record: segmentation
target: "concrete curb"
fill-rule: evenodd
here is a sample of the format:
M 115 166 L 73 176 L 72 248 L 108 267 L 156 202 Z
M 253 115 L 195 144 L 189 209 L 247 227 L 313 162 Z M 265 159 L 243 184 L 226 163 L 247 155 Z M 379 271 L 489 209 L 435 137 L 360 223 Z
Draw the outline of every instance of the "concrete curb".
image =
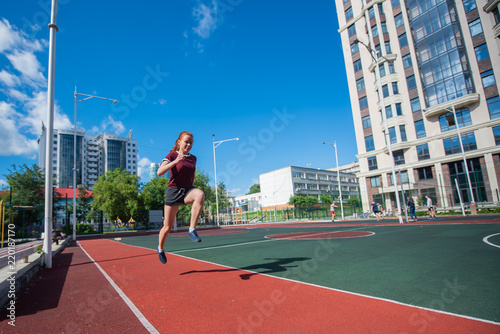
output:
M 6 266 L 0 269 L 0 306 L 3 307 L 12 299 L 12 294 L 16 299 L 17 293 L 42 267 L 42 259 L 40 255 L 35 252 L 28 257 L 28 263 L 20 263 L 20 258 L 15 265 L 15 272 L 10 270 L 9 266 Z M 52 255 L 53 257 L 61 251 L 71 239 L 71 237 L 67 237 L 57 245 L 53 242 L 52 249 Z M 11 288 L 12 282 L 11 277 L 14 277 L 15 291 Z

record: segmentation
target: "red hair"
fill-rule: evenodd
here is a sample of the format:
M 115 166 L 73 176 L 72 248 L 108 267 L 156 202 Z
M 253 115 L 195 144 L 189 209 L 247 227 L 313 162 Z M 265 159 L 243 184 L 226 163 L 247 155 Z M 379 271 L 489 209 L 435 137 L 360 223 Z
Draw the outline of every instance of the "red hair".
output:
M 193 134 L 191 132 L 187 131 L 182 131 L 179 135 L 176 141 L 175 140 L 175 145 L 173 147 L 171 151 L 178 151 L 179 147 L 178 141 L 179 142 L 181 140 L 184 135 L 188 135 L 194 138 Z

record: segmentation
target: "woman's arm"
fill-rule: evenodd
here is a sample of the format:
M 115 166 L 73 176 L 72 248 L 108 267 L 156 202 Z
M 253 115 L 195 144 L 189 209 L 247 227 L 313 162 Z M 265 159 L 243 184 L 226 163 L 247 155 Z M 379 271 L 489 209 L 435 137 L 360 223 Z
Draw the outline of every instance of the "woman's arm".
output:
M 160 176 L 164 175 L 167 172 L 180 161 L 184 159 L 184 155 L 182 154 L 178 154 L 178 155 L 175 160 L 174 160 L 170 162 L 168 160 L 164 160 L 157 172 L 157 175 Z

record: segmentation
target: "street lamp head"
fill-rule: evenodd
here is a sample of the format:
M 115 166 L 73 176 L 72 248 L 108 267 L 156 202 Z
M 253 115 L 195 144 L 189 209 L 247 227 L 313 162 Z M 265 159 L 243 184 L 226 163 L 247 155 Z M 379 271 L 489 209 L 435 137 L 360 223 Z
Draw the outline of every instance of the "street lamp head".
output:
M 236 138 L 236 141 L 239 141 L 239 138 Z
M 358 44 L 360 41 L 357 39 L 356 38 L 353 42 L 354 44 Z
M 113 103 L 116 104 L 117 102 L 117 100 L 113 100 Z
M 326 142 L 323 142 L 323 144 L 326 144 Z

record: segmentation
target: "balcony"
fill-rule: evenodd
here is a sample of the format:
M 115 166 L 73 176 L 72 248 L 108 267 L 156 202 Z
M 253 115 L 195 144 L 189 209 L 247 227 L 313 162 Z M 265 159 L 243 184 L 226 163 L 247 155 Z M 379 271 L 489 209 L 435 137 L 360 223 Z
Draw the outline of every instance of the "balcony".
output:
M 477 93 L 473 93 L 445 102 L 440 104 L 429 108 L 423 111 L 426 118 L 437 116 L 450 112 L 454 106 L 456 110 L 460 108 L 466 107 L 479 102 L 480 95 Z

